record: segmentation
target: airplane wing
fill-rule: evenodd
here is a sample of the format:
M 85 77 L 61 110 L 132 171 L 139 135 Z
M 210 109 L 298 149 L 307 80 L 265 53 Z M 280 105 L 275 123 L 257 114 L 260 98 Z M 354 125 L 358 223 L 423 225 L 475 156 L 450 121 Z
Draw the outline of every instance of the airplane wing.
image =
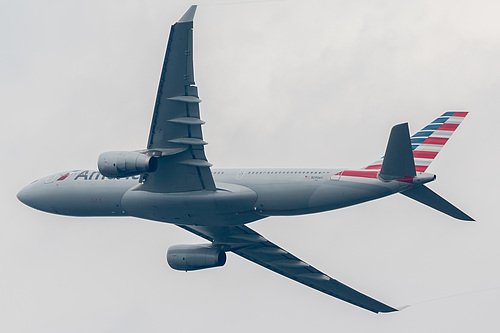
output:
M 245 226 L 215 227 L 187 226 L 180 226 L 180 227 L 212 242 L 214 246 L 218 246 L 225 251 L 231 251 L 244 258 L 284 276 L 322 292 L 375 313 L 384 312 L 392 312 L 397 310 L 355 290 L 330 277 L 271 242 L 253 230 Z
M 197 5 L 192 5 L 179 21 L 172 26 L 166 51 L 157 94 L 146 153 L 159 157 L 157 171 L 147 175 L 144 182 L 144 187 L 154 191 L 169 192 L 174 192 L 198 190 L 215 190 L 215 184 L 210 170 L 211 164 L 207 161 L 203 146 L 207 144 L 203 139 L 201 126 L 205 123 L 200 119 L 199 105 L 200 101 L 194 79 L 193 52 L 193 20 Z

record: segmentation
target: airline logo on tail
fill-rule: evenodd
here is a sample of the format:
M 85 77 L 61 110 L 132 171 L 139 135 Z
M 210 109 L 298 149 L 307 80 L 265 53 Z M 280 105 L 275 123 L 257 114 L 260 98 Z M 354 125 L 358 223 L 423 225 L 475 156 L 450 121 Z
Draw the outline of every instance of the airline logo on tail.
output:
M 455 131 L 466 116 L 467 116 L 468 112 L 456 111 L 448 111 L 423 128 L 411 137 L 411 145 L 413 152 L 415 167 L 415 172 L 425 172 L 431 163 Z M 363 169 L 367 170 L 380 170 L 383 162 L 383 157 Z
M 459 112 L 452 111 L 445 113 L 411 137 L 412 148 L 415 161 L 415 167 L 417 172 L 425 172 L 428 167 L 436 156 L 452 135 L 466 116 L 467 116 L 468 112 Z
M 424 173 L 434 159 L 469 112 L 448 111 L 415 134 L 410 137 L 407 123 L 398 124 L 392 128 L 386 149 L 385 156 L 379 160 L 360 170 L 345 170 L 337 174 L 343 176 L 373 178 L 377 178 L 383 181 L 389 181 L 393 180 L 402 182 L 413 183 L 414 186 L 400 192 L 401 194 L 455 218 L 466 221 L 475 221 L 469 216 L 423 184 L 435 180 L 435 175 Z

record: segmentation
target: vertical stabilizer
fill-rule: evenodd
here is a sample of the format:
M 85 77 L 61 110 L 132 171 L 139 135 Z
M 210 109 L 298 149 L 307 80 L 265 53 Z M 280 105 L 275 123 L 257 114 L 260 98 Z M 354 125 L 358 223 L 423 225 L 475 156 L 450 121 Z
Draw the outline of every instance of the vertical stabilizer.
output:
M 411 138 L 411 142 L 415 159 L 416 171 L 421 172 L 425 172 L 428 167 L 444 146 L 466 116 L 469 112 L 455 111 L 448 111 L 436 119 L 431 123 L 415 134 Z
M 392 128 L 379 174 L 379 177 L 383 180 L 393 180 L 416 175 L 414 161 L 411 144 L 408 125 L 407 123 L 406 123 L 396 125 Z

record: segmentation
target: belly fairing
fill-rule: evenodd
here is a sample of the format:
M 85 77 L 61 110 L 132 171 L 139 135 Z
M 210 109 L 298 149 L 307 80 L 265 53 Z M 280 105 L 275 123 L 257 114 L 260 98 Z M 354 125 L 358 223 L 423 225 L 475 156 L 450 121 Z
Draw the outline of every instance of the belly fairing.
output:
M 140 185 L 129 190 L 122 197 L 121 204 L 129 215 L 152 220 L 177 224 L 192 225 L 222 226 L 227 225 L 239 225 L 263 218 L 252 210 L 258 195 L 252 190 L 243 186 L 232 184 L 225 184 L 217 183 L 217 191 L 195 191 L 171 193 L 165 193 L 151 192 L 142 190 Z

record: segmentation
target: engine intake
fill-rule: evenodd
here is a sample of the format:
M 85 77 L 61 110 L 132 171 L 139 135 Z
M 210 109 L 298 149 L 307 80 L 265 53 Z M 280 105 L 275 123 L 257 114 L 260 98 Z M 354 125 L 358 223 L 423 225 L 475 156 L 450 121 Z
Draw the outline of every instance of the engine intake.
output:
M 226 261 L 226 256 L 225 252 L 210 245 L 176 245 L 170 247 L 167 252 L 167 262 L 171 268 L 177 270 L 190 271 L 215 267 L 219 267 L 224 265 Z
M 101 174 L 110 178 L 114 178 L 127 177 L 156 171 L 158 163 L 157 158 L 140 153 L 131 151 L 114 151 L 110 152 L 106 152 L 101 154 L 98 159 L 98 168 Z

